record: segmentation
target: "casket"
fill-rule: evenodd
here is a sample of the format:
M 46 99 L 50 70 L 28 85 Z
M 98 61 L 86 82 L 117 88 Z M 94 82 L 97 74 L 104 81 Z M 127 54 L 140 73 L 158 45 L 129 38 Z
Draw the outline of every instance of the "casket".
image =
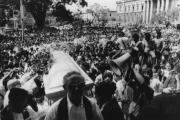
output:
M 54 60 L 53 64 L 49 71 L 49 74 L 44 76 L 43 80 L 44 82 L 45 91 L 46 95 L 50 100 L 55 101 L 59 99 L 65 95 L 65 92 L 63 88 L 63 79 L 64 75 L 71 71 L 76 71 L 80 72 L 83 77 L 85 78 L 86 86 L 88 87 L 93 85 L 93 81 L 91 79 L 78 65 L 69 55 L 61 51 L 55 51 L 57 52 L 53 52 L 53 56 Z

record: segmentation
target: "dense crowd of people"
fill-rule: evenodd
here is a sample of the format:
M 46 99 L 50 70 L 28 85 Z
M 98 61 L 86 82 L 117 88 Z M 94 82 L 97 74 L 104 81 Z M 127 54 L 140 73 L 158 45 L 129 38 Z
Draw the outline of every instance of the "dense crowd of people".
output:
M 169 110 L 165 107 L 168 102 L 172 102 L 171 94 L 177 96 L 180 89 L 179 73 L 180 71 L 179 57 L 180 53 L 180 38 L 179 31 L 175 28 L 171 26 L 143 26 L 101 27 L 80 26 L 79 28 L 74 28 L 59 30 L 52 28 L 47 28 L 42 31 L 37 31 L 33 29 L 29 29 L 25 31 L 23 40 L 20 31 L 12 31 L 7 33 L 6 36 L 0 36 L 0 74 L 1 80 L 0 89 L 0 108 L 2 120 L 21 120 L 25 119 L 38 120 L 54 120 L 58 119 L 81 120 L 108 120 L 112 119 L 127 120 L 177 120 L 178 105 Z M 49 101 L 45 94 L 43 79 L 43 75 L 48 74 L 49 69 L 51 68 L 52 60 L 51 50 L 49 48 L 63 51 L 69 54 L 94 82 L 93 87 L 89 90 L 91 94 L 84 96 L 83 92 L 85 85 L 84 79 L 77 71 L 73 71 L 64 76 L 63 81 L 65 91 L 67 91 L 67 96 L 56 102 L 52 105 Z M 168 95 L 167 101 L 164 102 L 160 99 L 162 95 Z M 174 103 L 176 103 L 176 97 L 173 97 Z

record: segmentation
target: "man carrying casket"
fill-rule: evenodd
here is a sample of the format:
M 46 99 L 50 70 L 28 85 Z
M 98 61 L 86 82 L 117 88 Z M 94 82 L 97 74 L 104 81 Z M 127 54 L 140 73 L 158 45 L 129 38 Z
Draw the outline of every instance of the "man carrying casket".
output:
M 67 95 L 63 98 L 54 103 L 48 112 L 46 116 L 45 120 L 103 120 L 100 110 L 97 106 L 97 104 L 88 98 L 83 95 L 85 85 L 85 81 L 81 74 L 75 71 L 73 71 L 66 74 L 63 79 L 63 86 L 67 93 Z

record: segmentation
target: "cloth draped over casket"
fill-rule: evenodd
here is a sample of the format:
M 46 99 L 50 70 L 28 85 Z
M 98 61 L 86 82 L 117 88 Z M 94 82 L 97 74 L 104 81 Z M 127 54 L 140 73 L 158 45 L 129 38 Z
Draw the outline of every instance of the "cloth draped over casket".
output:
M 109 40 L 105 38 L 107 37 L 104 35 L 102 35 L 100 40 L 99 41 L 99 45 L 102 45 L 104 48 Z
M 78 65 L 69 55 L 61 51 L 55 51 L 57 52 L 53 52 L 53 57 L 55 62 L 53 64 L 49 71 L 49 74 L 44 76 L 43 80 L 44 82 L 46 96 L 50 99 L 54 101 L 58 100 L 59 99 L 64 96 L 63 81 L 63 77 L 69 72 L 73 71 L 77 71 L 81 73 L 81 74 L 85 79 L 86 85 L 89 85 L 93 83 L 93 81 L 91 79 Z
M 74 44 L 75 46 L 80 45 L 84 45 L 84 44 L 87 40 L 87 38 L 86 37 L 82 37 L 80 38 L 75 38 L 74 40 Z

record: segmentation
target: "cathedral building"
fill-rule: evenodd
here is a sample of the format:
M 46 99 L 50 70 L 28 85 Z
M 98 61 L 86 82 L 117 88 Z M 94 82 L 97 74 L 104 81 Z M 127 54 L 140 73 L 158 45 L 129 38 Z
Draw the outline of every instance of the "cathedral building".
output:
M 153 14 L 157 14 L 161 12 L 162 11 L 168 11 L 173 9 L 179 6 L 180 1 L 178 0 L 120 0 L 116 2 L 117 6 L 117 11 L 119 15 L 119 20 L 123 22 L 124 23 L 143 23 L 147 24 L 151 23 L 151 22 L 153 15 Z

